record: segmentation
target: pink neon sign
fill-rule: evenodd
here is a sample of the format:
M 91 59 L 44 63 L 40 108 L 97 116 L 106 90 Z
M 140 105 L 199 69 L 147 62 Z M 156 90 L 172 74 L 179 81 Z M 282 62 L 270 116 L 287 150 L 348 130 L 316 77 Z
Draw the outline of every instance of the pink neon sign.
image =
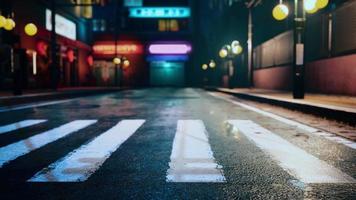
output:
M 188 54 L 191 50 L 191 46 L 188 44 L 151 44 L 149 47 L 149 52 L 152 54 Z

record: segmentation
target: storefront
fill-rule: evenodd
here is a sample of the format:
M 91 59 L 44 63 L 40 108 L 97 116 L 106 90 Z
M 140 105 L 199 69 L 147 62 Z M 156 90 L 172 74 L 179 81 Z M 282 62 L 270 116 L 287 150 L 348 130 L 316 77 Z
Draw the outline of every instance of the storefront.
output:
M 148 75 L 147 64 L 144 59 L 144 46 L 140 42 L 136 41 L 118 41 L 115 50 L 115 41 L 97 41 L 93 46 L 94 64 L 93 69 L 93 73 L 96 80 L 96 85 L 101 86 L 143 86 L 147 85 Z M 116 57 L 123 61 L 119 64 L 114 64 L 113 59 Z M 129 66 L 124 66 L 123 63 L 126 59 L 129 63 Z
M 150 86 L 170 86 L 181 87 L 185 85 L 185 69 L 188 65 L 186 63 L 190 57 L 188 56 L 191 51 L 191 45 L 187 42 L 154 42 L 156 43 L 151 43 L 148 47 L 149 54 L 146 60 L 150 63 L 149 67 L 150 71 Z
M 13 87 L 14 81 L 14 76 L 19 73 L 14 70 L 19 69 L 21 76 L 21 80 L 22 88 L 33 89 L 39 89 L 50 88 L 51 84 L 50 67 L 51 59 L 51 46 L 50 42 L 52 26 L 51 21 L 51 11 L 43 7 L 35 7 L 25 10 L 23 7 L 26 2 L 16 2 L 12 6 L 16 12 L 13 19 L 16 23 L 16 27 L 12 31 L 7 33 L 17 37 L 17 41 L 9 45 L 9 50 L 14 51 L 9 53 L 9 62 L 1 66 L 3 71 L 9 71 L 4 78 L 6 81 L 0 86 L 4 89 L 9 89 Z M 77 21 L 74 15 L 69 17 L 61 14 L 56 14 L 55 18 L 56 22 L 56 29 L 57 59 L 58 67 L 56 71 L 59 87 L 69 87 L 86 85 L 90 85 L 94 82 L 90 72 L 91 64 L 87 61 L 92 51 L 91 47 L 83 42 L 81 42 L 77 32 L 83 22 Z M 24 28 L 27 23 L 32 23 L 36 25 L 38 30 L 36 35 L 30 37 L 24 32 Z M 42 13 L 36 15 L 33 17 L 34 13 Z

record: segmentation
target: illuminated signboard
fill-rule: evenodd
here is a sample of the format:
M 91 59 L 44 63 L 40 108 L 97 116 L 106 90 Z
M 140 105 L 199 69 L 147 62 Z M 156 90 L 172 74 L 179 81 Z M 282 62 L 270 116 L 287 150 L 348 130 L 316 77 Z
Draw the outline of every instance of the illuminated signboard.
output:
M 60 15 L 56 14 L 55 16 L 56 26 L 56 33 L 60 35 L 68 38 L 74 40 L 76 40 L 76 25 L 75 23 Z M 46 9 L 46 29 L 50 31 L 52 30 L 52 26 L 51 19 L 52 14 L 50 10 Z
M 188 54 L 191 50 L 191 45 L 187 44 L 177 43 L 171 44 L 167 43 L 164 43 L 160 44 L 153 44 L 149 45 L 149 53 L 152 54 Z
M 186 7 L 136 7 L 134 8 L 130 8 L 129 11 L 129 17 L 136 18 L 186 18 L 190 17 L 191 11 L 190 13 L 190 8 Z
M 150 55 L 147 57 L 147 61 L 151 62 L 154 61 L 186 61 L 188 60 L 188 56 L 186 55 Z
M 129 7 L 139 7 L 143 5 L 143 0 L 125 0 L 124 2 L 124 6 Z
M 155 62 L 151 62 L 150 65 L 152 67 L 168 68 L 180 67 L 184 67 L 184 63 L 180 62 L 174 62 L 158 61 L 153 61 Z
M 141 45 L 128 42 L 119 42 L 117 45 L 117 53 L 120 54 L 139 54 L 143 53 L 143 46 Z M 102 42 L 94 44 L 93 49 L 95 55 L 115 55 L 115 43 L 111 42 Z
M 174 20 L 170 19 L 160 19 L 162 20 L 158 20 L 158 31 L 163 32 L 167 31 L 171 31 L 174 32 L 179 31 L 179 25 L 177 20 L 173 19 Z

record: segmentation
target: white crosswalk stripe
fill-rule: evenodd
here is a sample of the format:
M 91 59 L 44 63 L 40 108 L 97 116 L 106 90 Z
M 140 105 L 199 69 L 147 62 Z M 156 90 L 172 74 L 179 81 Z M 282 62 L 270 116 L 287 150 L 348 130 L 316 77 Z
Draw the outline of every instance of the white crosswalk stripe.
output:
M 36 135 L 20 141 L 0 148 L 0 167 L 3 167 L 3 165 L 21 156 L 29 153 L 32 151 L 66 136 L 70 134 L 86 127 L 97 122 L 97 120 L 76 120 L 69 123 L 65 124 L 61 126 L 45 132 Z
M 339 143 L 344 145 L 353 149 L 356 149 L 356 142 L 347 139 L 328 132 L 323 131 L 318 129 L 299 122 L 286 118 L 280 116 L 260 109 L 243 103 L 232 100 L 216 94 L 214 93 L 208 93 L 211 95 L 217 98 L 222 99 L 231 103 L 252 111 L 279 121 L 286 124 L 293 126 L 294 126 L 299 129 L 303 130 L 312 134 L 320 136 L 331 141 Z
M 291 175 L 297 178 L 304 183 L 355 183 L 354 179 L 336 168 L 308 153 L 277 135 L 249 120 L 229 120 L 228 123 L 234 126 L 234 128 L 244 135 L 250 140 L 254 142 L 257 146 L 270 155 L 277 161 L 279 165 Z
M 239 133 L 244 135 L 258 147 L 270 156 L 274 160 L 287 172 L 292 176 L 304 183 L 356 183 L 355 179 L 345 173 L 301 149 L 274 133 L 249 120 L 228 120 L 227 122 Z M 85 181 L 102 166 L 107 159 L 146 122 L 142 119 L 135 119 L 131 120 L 122 120 L 111 128 L 75 150 L 35 174 L 28 182 L 80 182 Z M 198 182 L 202 183 L 207 182 L 216 183 L 227 182 L 224 174 L 223 167 L 217 163 L 210 145 L 207 131 L 202 120 L 178 120 L 176 133 L 174 139 L 170 157 L 169 168 L 166 175 L 166 182 L 173 182 L 191 183 Z M 91 125 L 97 122 L 97 120 L 75 120 L 61 126 L 8 145 L 0 148 L 0 168 L 6 164 L 16 159 L 48 144 Z M 8 132 L 48 121 L 28 119 L 0 127 L 0 133 Z
M 225 176 L 224 178 L 222 167 L 216 163 L 213 153 L 211 149 L 204 124 L 201 120 L 178 120 L 177 129 L 173 144 L 172 152 L 170 158 L 171 160 L 169 164 L 170 167 L 167 172 L 166 180 L 169 182 L 225 182 Z
M 114 152 L 131 136 L 135 133 L 140 126 L 146 121 L 144 120 L 123 120 L 115 126 L 97 137 L 89 143 L 82 146 L 62 159 L 52 164 L 47 168 L 44 169 L 27 181 L 31 182 L 75 182 L 84 181 L 88 179 L 110 156 Z
M 20 129 L 31 126 L 48 121 L 46 120 L 37 120 L 32 119 L 28 120 L 25 120 L 10 124 L 2 126 L 0 126 L 0 134 L 2 134 L 6 133 Z

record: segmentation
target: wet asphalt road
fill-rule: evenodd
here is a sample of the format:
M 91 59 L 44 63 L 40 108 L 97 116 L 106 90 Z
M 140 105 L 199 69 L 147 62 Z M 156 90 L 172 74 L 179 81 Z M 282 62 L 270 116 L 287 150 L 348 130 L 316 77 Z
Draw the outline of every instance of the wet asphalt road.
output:
M 47 119 L 47 122 L 0 134 L 0 148 L 52 129 L 75 120 L 98 120 L 97 122 L 36 149 L 5 164 L 0 169 L 1 199 L 356 199 L 356 183 L 306 183 L 283 167 L 283 161 L 274 158 L 266 150 L 262 149 L 243 134 L 227 124 L 226 120 L 250 120 L 279 136 L 284 140 L 331 166 L 356 180 L 356 150 L 346 146 L 309 133 L 292 126 L 215 97 L 203 90 L 186 88 L 187 89 L 157 88 L 125 91 L 112 94 L 81 98 L 57 104 L 0 113 L 0 126 L 28 119 Z M 80 182 L 25 182 L 38 172 L 68 155 L 82 145 L 88 143 L 121 121 L 121 120 L 144 119 L 144 123 L 106 159 L 98 169 L 91 173 L 87 180 Z M 226 180 L 225 182 L 167 182 L 166 178 L 173 146 L 178 120 L 201 120 L 205 126 L 215 162 L 222 167 L 221 171 Z M 0 149 L 0 160 L 6 157 L 5 152 Z

